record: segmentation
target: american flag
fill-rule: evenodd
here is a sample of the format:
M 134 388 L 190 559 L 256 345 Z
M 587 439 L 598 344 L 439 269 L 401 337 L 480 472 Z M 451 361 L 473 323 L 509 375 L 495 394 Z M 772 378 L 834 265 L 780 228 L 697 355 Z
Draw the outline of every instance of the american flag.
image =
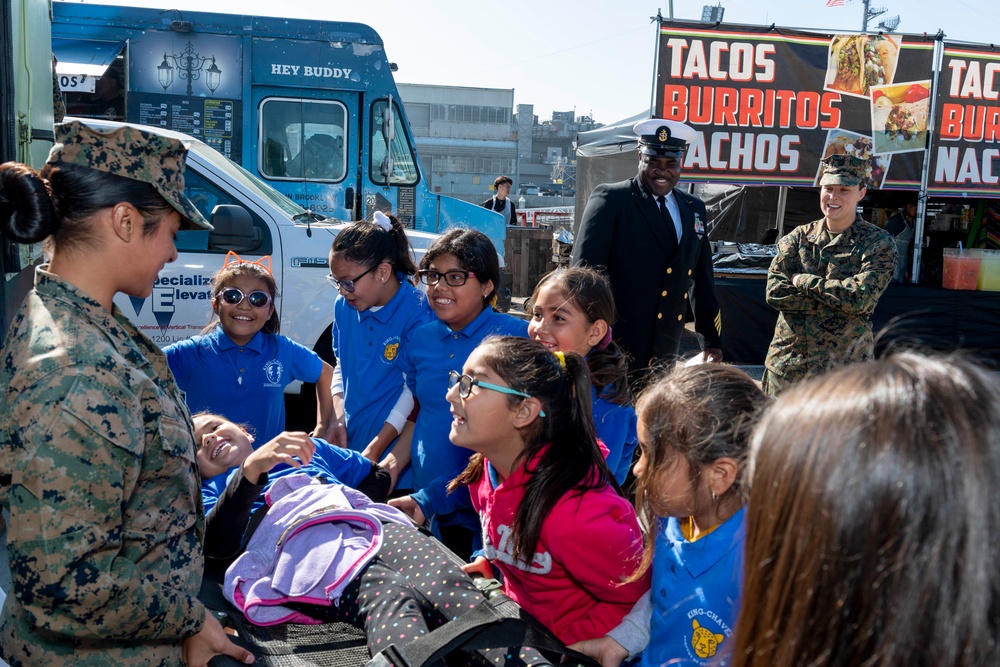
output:
M 826 7 L 833 7 L 844 6 L 846 0 L 827 0 Z

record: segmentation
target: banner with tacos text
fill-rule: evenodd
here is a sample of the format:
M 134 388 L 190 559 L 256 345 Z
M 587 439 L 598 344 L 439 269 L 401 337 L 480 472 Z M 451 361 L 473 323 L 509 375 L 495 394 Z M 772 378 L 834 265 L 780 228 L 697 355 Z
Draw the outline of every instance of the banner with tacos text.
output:
M 687 123 L 701 132 L 684 157 L 685 180 L 767 185 L 815 186 L 823 158 L 833 154 L 853 154 L 870 160 L 868 188 L 919 190 L 927 140 L 934 47 L 933 38 L 904 35 L 828 34 L 749 26 L 662 23 L 660 28 L 654 115 Z
M 985 194 L 1000 195 L 1000 52 L 995 48 L 945 43 L 943 51 L 943 58 L 938 88 L 935 126 L 932 133 L 931 167 L 927 190 L 929 194 L 952 196 L 980 196 Z

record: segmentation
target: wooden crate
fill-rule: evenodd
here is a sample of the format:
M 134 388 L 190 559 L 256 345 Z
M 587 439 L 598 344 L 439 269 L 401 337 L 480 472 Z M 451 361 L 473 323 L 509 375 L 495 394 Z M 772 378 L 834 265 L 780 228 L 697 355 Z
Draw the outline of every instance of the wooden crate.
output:
M 561 242 L 553 238 L 552 243 L 552 260 L 555 267 L 561 268 L 568 267 L 570 264 L 573 245 L 568 243 Z
M 552 260 L 553 246 L 553 233 L 551 229 L 508 226 L 505 244 L 505 266 L 504 270 L 506 283 L 513 297 L 529 297 L 540 278 L 557 267 Z

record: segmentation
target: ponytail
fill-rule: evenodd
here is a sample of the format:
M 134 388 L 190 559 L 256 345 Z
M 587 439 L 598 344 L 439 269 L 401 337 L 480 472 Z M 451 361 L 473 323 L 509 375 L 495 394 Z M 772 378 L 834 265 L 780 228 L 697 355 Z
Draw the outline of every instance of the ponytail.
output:
M 395 215 L 387 214 L 392 226 L 391 235 L 395 245 L 395 252 L 391 258 L 391 262 L 395 271 L 401 272 L 408 276 L 417 276 L 418 270 L 412 259 L 410 243 L 406 235 L 405 228 L 401 221 Z
M 592 382 L 597 389 L 599 396 L 612 403 L 625 406 L 632 405 L 633 395 L 628 382 L 628 357 L 617 343 L 612 340 L 604 347 L 595 347 L 588 356 L 587 360 L 591 375 Z
M 525 464 L 528 477 L 523 498 L 518 507 L 512 527 L 514 558 L 529 561 L 534 557 L 544 520 L 567 493 L 581 493 L 610 485 L 621 493 L 598 446 L 592 415 L 590 374 L 586 361 L 576 353 L 554 354 L 537 342 L 517 337 L 489 337 L 479 345 L 482 361 L 512 388 L 540 400 L 545 416 L 537 418 L 522 430 L 524 449 L 514 465 Z M 482 478 L 484 462 L 482 456 L 474 456 L 465 470 L 448 487 L 453 490 L 462 484 L 470 484 Z M 514 404 L 524 399 L 512 395 L 507 400 Z
M 56 248 L 86 247 L 97 242 L 89 219 L 100 211 L 123 202 L 131 203 L 143 216 L 141 232 L 145 238 L 155 234 L 164 215 L 174 209 L 151 184 L 76 164 L 59 162 L 46 164 L 40 173 L 18 162 L 0 165 L 0 224 L 9 236 L 19 243 L 33 243 L 52 237 Z
M 408 276 L 415 276 L 418 270 L 411 258 L 410 245 L 405 232 L 405 227 L 395 215 L 378 213 L 389 220 L 389 230 L 374 221 L 359 221 L 350 225 L 340 232 L 334 240 L 330 252 L 331 259 L 336 255 L 341 255 L 349 261 L 361 265 L 372 266 L 382 262 L 389 262 L 394 272 L 400 272 Z

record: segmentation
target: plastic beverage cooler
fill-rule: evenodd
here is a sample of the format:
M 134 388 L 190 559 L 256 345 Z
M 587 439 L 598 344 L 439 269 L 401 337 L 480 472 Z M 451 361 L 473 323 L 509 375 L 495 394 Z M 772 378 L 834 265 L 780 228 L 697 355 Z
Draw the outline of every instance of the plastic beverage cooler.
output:
M 982 260 L 977 287 L 977 289 L 985 291 L 1000 291 L 1000 250 L 982 250 Z
M 959 290 L 975 290 L 979 277 L 982 260 L 982 249 L 968 249 L 946 248 L 943 251 L 943 272 L 942 287 L 946 289 Z

